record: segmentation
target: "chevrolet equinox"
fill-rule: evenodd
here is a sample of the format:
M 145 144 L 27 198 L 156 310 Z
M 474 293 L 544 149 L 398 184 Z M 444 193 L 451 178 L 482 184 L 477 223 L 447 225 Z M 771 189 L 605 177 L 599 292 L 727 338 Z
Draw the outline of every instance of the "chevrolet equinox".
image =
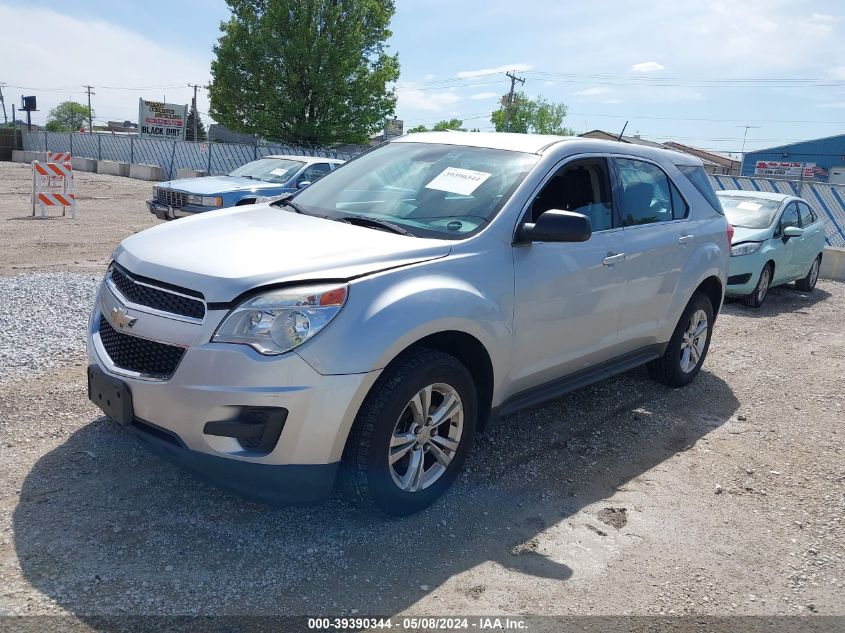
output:
M 89 329 L 88 396 L 108 415 L 159 455 L 244 496 L 277 503 L 315 501 L 329 496 L 337 483 L 360 502 L 399 516 L 427 507 L 450 486 L 465 461 L 475 436 L 489 421 L 645 363 L 652 378 L 673 388 L 687 385 L 701 369 L 724 293 L 732 232 L 699 159 L 684 154 L 603 140 L 534 135 L 445 132 L 406 135 L 357 157 L 305 189 L 270 203 L 213 211 L 143 231 L 121 242 L 99 289 Z

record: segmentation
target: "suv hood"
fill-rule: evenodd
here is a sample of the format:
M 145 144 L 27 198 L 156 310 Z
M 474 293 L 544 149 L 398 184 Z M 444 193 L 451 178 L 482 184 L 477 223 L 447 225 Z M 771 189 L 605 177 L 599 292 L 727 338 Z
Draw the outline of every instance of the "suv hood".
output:
M 357 276 L 446 256 L 452 250 L 450 241 L 416 238 L 295 213 L 265 204 L 209 212 L 159 225 L 124 239 L 112 258 L 134 274 L 201 292 L 208 302 L 229 302 L 242 293 L 259 286 L 283 282 L 350 279 Z
M 229 176 L 209 176 L 205 177 L 180 179 L 159 183 L 155 187 L 172 189 L 194 194 L 205 195 L 246 190 L 251 191 L 272 188 L 282 188 L 284 183 L 272 183 L 248 178 Z

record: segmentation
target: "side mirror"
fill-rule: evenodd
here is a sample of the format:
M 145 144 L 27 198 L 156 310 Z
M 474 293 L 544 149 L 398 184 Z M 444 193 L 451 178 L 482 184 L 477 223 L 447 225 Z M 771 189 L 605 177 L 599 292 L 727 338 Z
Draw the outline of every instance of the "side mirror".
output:
M 590 219 L 583 214 L 555 209 L 543 212 L 535 223 L 527 223 L 523 226 L 519 236 L 521 242 L 584 242 L 590 238 L 592 231 Z
M 794 226 L 789 226 L 784 229 L 783 234 L 784 238 L 801 237 L 804 231 L 802 228 Z
M 302 189 L 310 185 L 312 181 L 301 181 L 297 183 L 297 188 Z

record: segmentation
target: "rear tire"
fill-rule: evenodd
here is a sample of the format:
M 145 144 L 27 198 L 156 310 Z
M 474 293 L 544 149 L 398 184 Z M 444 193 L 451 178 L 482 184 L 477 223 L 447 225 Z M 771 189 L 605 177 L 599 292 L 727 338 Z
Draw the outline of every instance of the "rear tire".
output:
M 703 363 L 710 345 L 714 316 L 713 306 L 709 298 L 704 293 L 696 292 L 690 300 L 679 321 L 663 355 L 659 358 L 647 364 L 648 373 L 656 381 L 669 387 L 675 388 L 687 385 L 696 377 Z
M 796 288 L 801 291 L 810 292 L 814 289 L 818 279 L 821 259 L 821 254 L 814 261 L 806 277 L 795 282 Z
M 360 505 L 378 508 L 389 515 L 404 516 L 420 511 L 438 499 L 452 483 L 466 459 L 473 441 L 478 409 L 476 389 L 471 375 L 464 365 L 451 355 L 427 348 L 418 348 L 397 359 L 378 380 L 363 403 L 354 423 L 343 454 L 342 471 L 344 488 Z
M 743 303 L 748 306 L 755 308 L 760 308 L 765 300 L 772 280 L 773 270 L 771 263 L 767 263 L 763 268 L 758 279 L 758 281 L 752 293 L 743 298 Z

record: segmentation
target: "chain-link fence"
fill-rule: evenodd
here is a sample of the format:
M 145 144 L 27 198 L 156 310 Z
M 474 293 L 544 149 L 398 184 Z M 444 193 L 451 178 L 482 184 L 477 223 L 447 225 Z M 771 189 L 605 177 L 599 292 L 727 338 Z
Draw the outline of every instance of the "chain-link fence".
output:
M 206 171 L 210 174 L 225 174 L 249 162 L 268 155 L 281 154 L 327 157 L 347 160 L 353 157 L 353 153 L 322 149 L 306 148 L 280 144 L 244 144 L 143 139 L 127 135 L 39 132 L 23 132 L 23 149 L 30 151 L 64 151 L 78 157 L 159 166 L 168 179 L 174 178 L 178 169 L 192 169 Z

